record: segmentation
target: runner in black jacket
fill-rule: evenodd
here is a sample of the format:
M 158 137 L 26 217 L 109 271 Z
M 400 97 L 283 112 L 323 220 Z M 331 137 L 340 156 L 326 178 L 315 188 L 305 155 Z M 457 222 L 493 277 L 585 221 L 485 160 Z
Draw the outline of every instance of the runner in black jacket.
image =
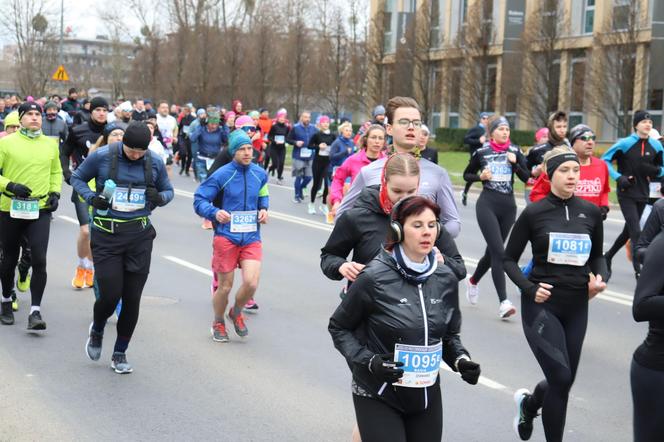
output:
M 458 304 L 457 280 L 449 268 L 439 265 L 433 247 L 435 237 L 442 229 L 438 221 L 438 205 L 423 197 L 413 196 L 400 201 L 392 212 L 392 219 L 398 223 L 401 241 L 397 241 L 398 236 L 392 232 L 392 241 L 362 272 L 330 319 L 329 330 L 335 346 L 346 359 L 353 374 L 353 399 L 361 437 L 364 442 L 381 441 L 440 441 L 442 436 L 442 403 L 438 371 L 442 359 L 454 372 L 458 371 L 466 382 L 476 385 L 480 372 L 479 364 L 472 362 L 460 339 L 461 314 Z M 417 384 L 411 379 L 415 371 L 420 376 Z M 359 328 L 365 331 L 361 334 L 354 332 Z
M 480 119 L 477 125 L 468 130 L 468 131 L 464 137 L 464 145 L 468 146 L 471 159 L 476 150 L 482 147 L 486 141 L 488 122 L 490 115 L 489 113 L 484 112 L 480 114 Z M 462 196 L 462 204 L 467 206 L 467 193 L 474 182 L 466 182 Z
M 664 234 L 659 233 L 649 247 L 646 253 L 641 275 L 637 283 L 633 305 L 633 317 L 637 322 L 649 321 L 649 327 L 646 340 L 635 350 L 631 364 L 631 385 L 634 408 L 633 418 L 634 422 L 634 442 L 652 442 L 661 440 L 664 433 L 664 403 L 662 399 L 664 395 L 664 275 L 661 264 L 664 260 Z
M 606 265 L 602 254 L 603 240 L 603 229 L 601 212 L 597 206 L 574 195 L 580 172 L 578 156 L 564 148 L 555 148 L 545 158 L 546 171 L 551 180 L 551 191 L 546 198 L 527 206 L 516 221 L 505 251 L 505 271 L 521 291 L 522 325 L 528 342 L 546 378 L 538 384 L 532 395 L 527 389 L 520 389 L 514 395 L 519 410 L 514 422 L 515 430 L 522 440 L 528 440 L 532 432 L 532 421 L 542 407 L 544 429 L 547 441 L 562 441 L 569 393 L 575 378 L 586 330 L 588 317 L 588 300 L 607 287 L 602 280 L 606 275 Z M 518 262 L 528 242 L 531 242 L 534 266 L 527 278 L 521 271 Z
M 268 135 L 268 139 L 270 143 L 270 148 L 269 146 L 272 164 L 268 172 L 273 175 L 276 170 L 277 176 L 280 185 L 283 181 L 283 171 L 285 162 L 286 148 L 286 138 L 290 130 L 289 124 L 287 123 L 285 111 L 279 111 L 275 122 L 272 126 Z
M 526 182 L 530 175 L 525 163 L 525 159 L 518 146 L 512 145 L 509 139 L 510 132 L 509 123 L 505 117 L 496 117 L 489 122 L 490 141 L 484 146 L 476 151 L 464 173 L 464 179 L 468 182 L 482 181 L 483 189 L 476 203 L 476 211 L 478 223 L 487 245 L 486 251 L 480 260 L 474 273 L 468 280 L 467 297 L 470 304 L 476 304 L 479 296 L 478 283 L 490 267 L 492 277 L 499 301 L 499 315 L 501 319 L 506 319 L 516 313 L 516 309 L 507 297 L 505 278 L 503 268 L 504 244 L 516 217 L 516 204 L 513 192 L 514 174 L 517 174 L 522 181 Z

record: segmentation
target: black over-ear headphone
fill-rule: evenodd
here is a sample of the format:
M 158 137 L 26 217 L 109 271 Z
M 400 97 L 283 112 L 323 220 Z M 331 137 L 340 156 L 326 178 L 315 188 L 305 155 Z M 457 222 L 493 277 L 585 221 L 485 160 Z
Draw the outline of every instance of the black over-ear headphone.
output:
M 397 202 L 393 207 L 391 213 L 390 230 L 394 238 L 395 242 L 400 243 L 404 240 L 403 228 L 402 224 L 398 220 L 399 216 L 399 212 L 403 204 L 407 201 L 411 200 L 418 195 L 413 195 L 402 199 Z M 442 227 L 438 219 L 436 222 L 437 233 L 436 236 L 436 241 L 440 236 Z

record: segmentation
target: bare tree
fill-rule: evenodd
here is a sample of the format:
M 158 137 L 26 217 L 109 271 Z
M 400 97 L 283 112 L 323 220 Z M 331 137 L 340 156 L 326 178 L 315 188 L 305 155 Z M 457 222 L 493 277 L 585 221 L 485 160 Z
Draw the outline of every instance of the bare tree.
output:
M 495 111 L 495 89 L 496 83 L 495 68 L 490 70 L 491 65 L 496 62 L 496 57 L 492 52 L 495 36 L 495 26 L 493 20 L 493 12 L 494 0 L 478 0 L 470 4 L 467 20 L 459 34 L 459 41 L 463 56 L 463 69 L 461 95 L 463 116 L 466 120 L 474 120 L 481 111 Z
M 323 82 L 317 87 L 323 99 L 327 104 L 335 119 L 339 119 L 343 103 L 347 97 L 346 92 L 348 88 L 347 75 L 349 70 L 348 55 L 348 42 L 346 32 L 344 28 L 344 18 L 341 11 L 338 7 L 333 9 L 331 17 L 330 29 L 321 35 L 321 40 L 319 47 L 323 49 L 321 56 L 321 64 L 319 67 L 322 71 L 317 75 Z
M 429 114 L 432 109 L 433 93 L 435 89 L 432 76 L 433 63 L 431 56 L 431 52 L 436 45 L 437 36 L 432 33 L 432 20 L 438 19 L 432 15 L 432 0 L 424 0 L 417 14 L 415 30 L 414 69 L 414 96 L 420 106 L 423 121 L 430 122 L 430 116 Z
M 373 30 L 369 33 L 366 50 L 367 66 L 366 75 L 367 81 L 366 108 L 369 108 L 377 103 L 381 102 L 385 99 L 387 91 L 384 91 L 385 75 L 386 75 L 384 63 L 385 53 L 384 35 L 385 29 L 385 22 L 387 15 L 385 10 L 386 4 L 385 0 L 378 0 L 375 12 L 370 21 L 369 27 Z
M 309 48 L 309 34 L 306 24 L 306 4 L 304 0 L 288 0 L 289 19 L 288 44 L 288 60 L 290 75 L 290 90 L 291 100 L 296 116 L 300 113 L 303 100 L 303 91 L 305 86 L 305 82 L 309 80 L 308 69 L 308 61 L 307 52 Z
M 560 61 L 560 51 L 556 45 L 568 23 L 562 3 L 555 0 L 545 0 L 539 7 L 533 10 L 527 18 L 521 41 L 521 50 L 523 63 L 522 72 L 523 83 L 520 95 L 521 103 L 520 117 L 539 127 L 546 125 L 548 117 L 552 112 L 558 109 L 559 95 Z
M 15 77 L 18 82 L 18 86 L 22 94 L 26 95 L 31 94 L 37 96 L 45 95 L 50 78 L 57 66 L 56 61 L 57 46 L 55 40 L 54 33 L 48 19 L 51 14 L 44 0 L 27 1 L 17 0 L 7 0 L 6 9 L 12 13 L 2 15 L 0 22 L 9 32 L 17 48 L 17 65 L 15 69 Z
M 631 118 L 629 114 L 633 107 L 634 99 L 634 91 L 637 75 L 636 67 L 643 62 L 642 58 L 645 51 L 638 52 L 639 40 L 639 31 L 646 26 L 641 19 L 639 6 L 640 2 L 632 1 L 619 8 L 614 6 L 611 14 L 608 14 L 602 27 L 603 31 L 596 35 L 592 59 L 591 75 L 593 79 L 590 83 L 588 98 L 590 106 L 604 121 L 617 130 L 619 136 L 623 136 L 631 132 Z

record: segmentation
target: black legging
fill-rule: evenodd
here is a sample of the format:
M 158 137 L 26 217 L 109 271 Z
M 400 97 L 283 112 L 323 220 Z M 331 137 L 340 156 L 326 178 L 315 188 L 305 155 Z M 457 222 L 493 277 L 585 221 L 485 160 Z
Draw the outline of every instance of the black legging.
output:
M 522 324 L 527 341 L 541 368 L 546 379 L 539 383 L 525 406 L 530 412 L 535 413 L 541 406 L 544 430 L 547 442 L 563 441 L 563 437 L 569 393 L 575 379 L 587 326 L 588 316 L 588 295 L 586 290 L 575 293 L 562 293 L 554 288 L 550 299 L 572 298 L 576 301 L 569 303 L 550 301 L 538 303 L 526 296 L 522 296 Z
M 270 161 L 271 157 L 271 145 L 267 144 L 264 154 L 263 165 L 262 164 L 263 169 L 267 171 L 269 168 Z
M 324 185 L 324 189 L 322 199 L 324 205 L 327 200 L 329 183 L 328 172 L 330 160 L 329 156 L 321 156 L 317 155 L 314 159 L 313 164 L 313 182 L 311 192 L 311 203 L 313 204 L 315 201 L 317 193 L 321 187 L 321 185 Z
M 119 235 L 113 235 L 93 229 L 91 239 L 91 244 L 93 259 L 95 263 L 95 275 L 98 288 L 99 296 L 94 305 L 94 318 L 93 329 L 102 334 L 107 320 L 114 312 L 119 300 L 122 299 L 122 308 L 117 324 L 117 336 L 114 351 L 125 353 L 138 321 L 141 295 L 147 279 L 150 265 L 153 240 L 156 234 L 153 228 L 149 227 L 144 232 Z
M 0 212 L 0 242 L 2 246 L 2 260 L 0 266 L 0 280 L 4 297 L 9 298 L 14 288 L 15 276 L 15 271 L 19 258 L 19 252 L 24 234 L 30 249 L 32 272 L 32 276 L 30 284 L 31 300 L 31 306 L 40 306 L 47 280 L 46 266 L 47 262 L 47 254 L 50 230 L 51 213 L 41 211 L 38 219 L 34 220 L 13 219 L 8 212 Z
M 286 149 L 284 145 L 271 144 L 270 151 L 272 162 L 273 163 L 270 170 L 276 170 L 278 179 L 283 179 L 283 172 L 285 161 Z
M 626 242 L 625 230 L 631 242 L 632 257 L 634 255 L 634 251 L 641 232 L 640 223 L 640 219 L 647 202 L 638 202 L 628 198 L 619 198 L 618 200 L 625 222 L 625 226 L 622 233 L 618 236 L 610 249 L 606 254 L 608 259 L 612 259 L 614 256 Z M 639 272 L 639 267 L 638 260 L 632 259 L 633 268 L 635 272 Z
M 31 253 L 27 238 L 23 235 L 20 242 L 21 252 L 20 259 L 18 263 L 18 268 L 19 274 L 24 280 L 27 275 L 31 266 Z
M 442 437 L 443 421 L 442 400 L 439 381 L 428 390 L 428 406 L 426 410 L 416 414 L 404 414 L 380 400 L 361 396 L 353 394 L 353 399 L 358 427 L 363 442 L 381 442 L 385 441 L 398 442 L 440 442 Z
M 180 141 L 179 145 L 180 147 L 179 151 L 180 155 L 180 167 L 181 165 L 180 174 L 184 172 L 189 173 L 192 163 L 192 154 L 191 141 L 187 138 L 183 137 Z
M 508 236 L 510 230 L 514 224 L 516 216 L 516 204 L 513 196 L 489 190 L 483 190 L 476 203 L 476 213 L 478 224 L 487 244 L 486 251 L 479 261 L 475 271 L 471 278 L 472 284 L 477 284 L 491 267 L 492 278 L 499 298 L 501 302 L 507 299 L 505 276 L 503 268 L 504 243 Z
M 664 434 L 664 401 L 661 400 L 664 396 L 664 371 L 656 370 L 642 366 L 633 359 L 632 360 L 630 374 L 632 395 L 634 408 L 633 412 L 634 430 L 634 442 L 660 442 Z

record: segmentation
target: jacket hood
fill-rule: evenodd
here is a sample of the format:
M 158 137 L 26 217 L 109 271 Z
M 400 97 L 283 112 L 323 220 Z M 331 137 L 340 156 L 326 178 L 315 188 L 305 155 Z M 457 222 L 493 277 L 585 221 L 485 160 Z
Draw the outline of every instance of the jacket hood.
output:
M 362 190 L 358 198 L 353 207 L 356 208 L 362 208 L 381 215 L 386 216 L 380 204 L 379 197 L 380 189 L 380 185 L 371 185 L 373 186 L 368 186 Z

